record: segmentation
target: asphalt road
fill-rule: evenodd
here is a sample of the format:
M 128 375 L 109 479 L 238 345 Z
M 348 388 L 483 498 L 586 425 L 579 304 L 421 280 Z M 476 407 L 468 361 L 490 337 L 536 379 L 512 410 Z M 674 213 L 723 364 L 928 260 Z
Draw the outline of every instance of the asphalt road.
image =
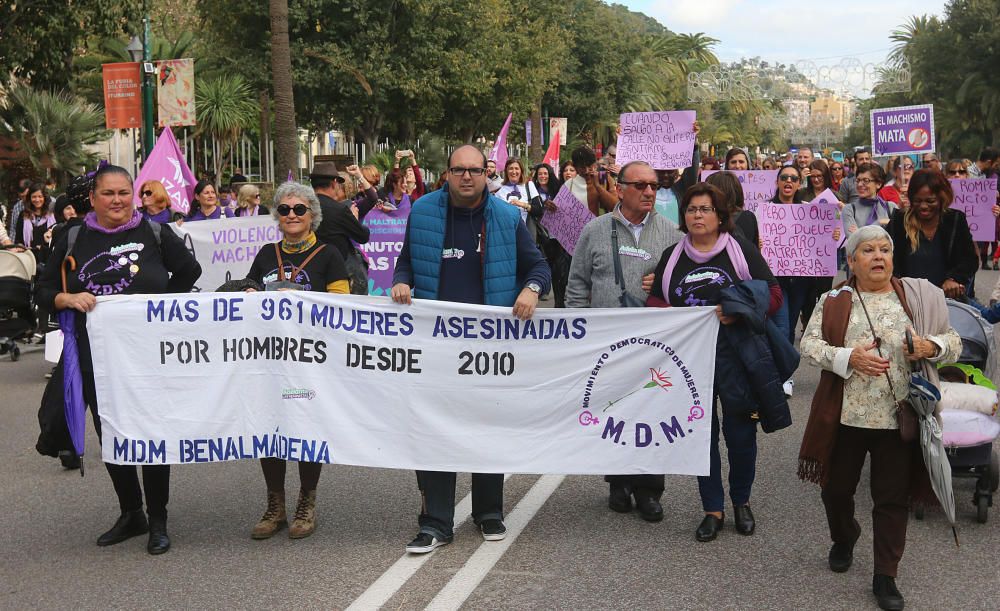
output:
M 730 518 L 717 541 L 698 544 L 693 536 L 701 514 L 695 478 L 668 476 L 664 521 L 656 525 L 608 510 L 606 485 L 596 476 L 511 476 L 504 491 L 510 536 L 502 543 L 484 543 L 469 520 L 457 529 L 455 542 L 427 556 L 406 558 L 402 548 L 415 535 L 419 498 L 413 472 L 334 466 L 326 467 L 319 488 L 318 530 L 311 538 L 292 542 L 284 532 L 269 541 L 251 541 L 249 531 L 265 507 L 265 489 L 258 465 L 251 461 L 174 467 L 172 474 L 169 527 L 174 548 L 164 556 L 148 556 L 143 536 L 109 548 L 97 548 L 95 538 L 113 523 L 119 511 L 109 479 L 91 452 L 86 478 L 33 451 L 37 432 L 36 412 L 49 366 L 33 351 L 16 363 L 0 359 L 0 505 L 4 526 L 0 531 L 0 608 L 314 608 L 319 609 L 372 608 L 383 602 L 385 609 L 457 608 L 476 609 L 875 609 L 871 588 L 871 506 L 866 475 L 858 489 L 858 519 L 864 529 L 851 571 L 835 575 L 825 566 L 829 542 L 818 488 L 795 478 L 796 455 L 819 371 L 805 365 L 798 371 L 792 408 L 795 425 L 779 433 L 759 436 L 758 474 L 752 502 L 759 528 L 751 538 L 736 534 Z M 898 582 L 910 609 L 1000 609 L 1000 511 L 993 511 L 987 524 L 976 524 L 972 480 L 956 481 L 960 547 L 956 547 L 942 515 L 910 521 L 907 545 Z M 996 281 L 996 272 L 980 272 L 981 293 Z M 468 476 L 459 476 L 458 500 L 469 492 Z M 295 469 L 289 469 L 289 497 L 297 491 Z M 98 445 L 90 428 L 89 448 Z

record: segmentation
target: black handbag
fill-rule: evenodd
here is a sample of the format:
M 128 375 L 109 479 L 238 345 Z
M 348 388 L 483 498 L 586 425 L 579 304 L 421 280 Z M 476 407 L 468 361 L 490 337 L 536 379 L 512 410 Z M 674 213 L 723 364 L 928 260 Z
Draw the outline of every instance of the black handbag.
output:
M 621 307 L 645 307 L 645 302 L 636 298 L 626 290 L 620 259 L 616 222 L 613 217 L 611 221 L 612 245 L 612 257 L 614 265 L 615 276 L 615 280 L 621 291 L 619 298 Z

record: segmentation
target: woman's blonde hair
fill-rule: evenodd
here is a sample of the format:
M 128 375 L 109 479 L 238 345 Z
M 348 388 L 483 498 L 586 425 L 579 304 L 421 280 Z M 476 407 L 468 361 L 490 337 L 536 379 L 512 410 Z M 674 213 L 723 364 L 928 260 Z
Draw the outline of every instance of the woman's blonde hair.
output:
M 148 180 L 140 186 L 140 203 L 141 201 L 141 193 L 147 190 L 152 191 L 152 197 L 157 205 L 162 205 L 169 209 L 170 202 L 170 198 L 163 185 L 159 180 Z
M 373 186 L 377 188 L 381 180 L 381 174 L 378 168 L 375 165 L 369 164 L 361 167 L 361 172 L 365 179 Z
M 244 184 L 239 188 L 237 198 L 237 206 L 244 209 L 249 208 L 259 202 L 254 201 L 259 194 L 260 196 L 260 191 L 257 186 L 249 184 Z

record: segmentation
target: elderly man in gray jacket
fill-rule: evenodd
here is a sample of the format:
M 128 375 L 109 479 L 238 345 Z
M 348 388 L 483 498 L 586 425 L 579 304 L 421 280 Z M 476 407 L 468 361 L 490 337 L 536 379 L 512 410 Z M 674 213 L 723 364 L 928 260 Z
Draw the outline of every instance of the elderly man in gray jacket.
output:
M 648 290 L 643 284 L 651 284 L 654 269 L 665 249 L 681 240 L 683 234 L 673 222 L 655 212 L 654 207 L 658 183 L 655 171 L 646 162 L 634 161 L 621 168 L 616 189 L 620 202 L 611 213 L 597 217 L 586 225 L 575 248 L 565 298 L 566 307 L 623 307 L 622 291 L 626 291 L 634 304 L 645 302 Z M 664 489 L 664 475 L 609 475 L 604 478 L 610 484 L 609 507 L 616 512 L 631 513 L 633 496 L 640 516 L 647 521 L 661 521 L 663 514 L 660 498 Z M 624 287 L 616 281 L 615 258 L 620 264 Z

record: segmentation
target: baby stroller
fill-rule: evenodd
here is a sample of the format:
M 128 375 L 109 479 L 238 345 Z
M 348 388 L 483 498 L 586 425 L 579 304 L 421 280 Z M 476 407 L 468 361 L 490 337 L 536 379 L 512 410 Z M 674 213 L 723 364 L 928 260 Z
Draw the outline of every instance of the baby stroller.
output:
M 948 299 L 949 321 L 962 338 L 962 353 L 956 365 L 940 367 L 942 396 L 941 413 L 944 443 L 955 478 L 974 478 L 976 483 L 972 501 L 977 509 L 977 522 L 986 523 L 993 496 L 1000 483 L 1000 458 L 992 443 L 1000 433 L 1000 422 L 996 420 L 997 404 L 997 391 L 992 381 L 997 380 L 997 357 L 992 326 L 982 318 L 976 308 Z
M 33 290 L 32 281 L 36 272 L 35 256 L 29 251 L 16 252 L 12 250 L 0 250 L 0 355 L 9 354 L 12 361 L 17 361 L 20 355 L 20 349 L 16 343 L 17 340 L 30 336 L 36 325 L 33 303 Z

